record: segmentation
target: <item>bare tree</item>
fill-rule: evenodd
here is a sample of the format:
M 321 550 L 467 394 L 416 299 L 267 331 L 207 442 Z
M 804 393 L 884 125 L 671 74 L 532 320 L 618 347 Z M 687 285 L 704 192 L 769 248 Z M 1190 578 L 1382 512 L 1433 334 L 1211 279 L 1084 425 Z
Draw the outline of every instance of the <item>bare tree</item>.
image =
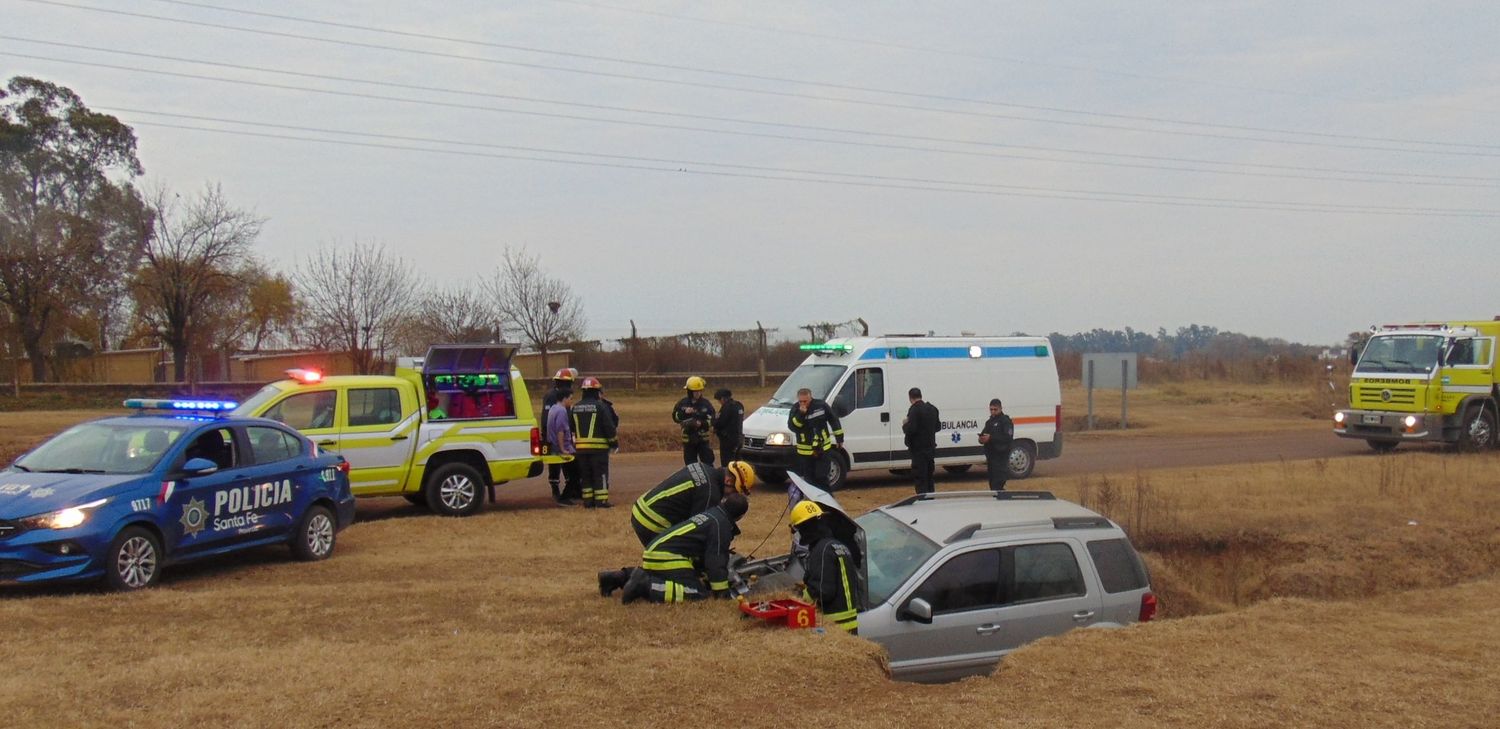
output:
M 546 275 L 536 257 L 528 254 L 524 248 L 518 251 L 507 247 L 503 254 L 501 264 L 486 283 L 487 292 L 495 302 L 495 307 L 504 317 L 509 325 L 519 329 L 522 337 L 541 354 L 543 371 L 549 370 L 548 353 L 558 345 L 581 338 L 587 321 L 578 298 L 567 282 Z
M 332 245 L 321 248 L 302 263 L 294 277 L 301 299 L 302 314 L 309 323 L 308 334 L 312 340 L 332 342 L 347 353 L 359 374 L 370 374 L 400 333 L 402 322 L 416 301 L 420 280 L 404 260 L 387 254 L 382 244 L 356 244 L 346 246 Z
M 414 314 L 406 320 L 399 343 L 403 351 L 418 355 L 434 343 L 472 343 L 499 340 L 500 316 L 492 302 L 477 285 L 457 285 L 423 294 Z
M 157 232 L 146 246 L 143 263 L 133 282 L 140 317 L 154 327 L 174 355 L 174 381 L 183 382 L 192 343 L 214 339 L 208 316 L 212 303 L 243 296 L 248 283 L 244 277 L 252 263 L 251 250 L 264 221 L 248 212 L 231 206 L 218 185 L 208 184 L 199 196 L 184 203 L 179 196 L 159 189 L 153 202 L 157 217 Z

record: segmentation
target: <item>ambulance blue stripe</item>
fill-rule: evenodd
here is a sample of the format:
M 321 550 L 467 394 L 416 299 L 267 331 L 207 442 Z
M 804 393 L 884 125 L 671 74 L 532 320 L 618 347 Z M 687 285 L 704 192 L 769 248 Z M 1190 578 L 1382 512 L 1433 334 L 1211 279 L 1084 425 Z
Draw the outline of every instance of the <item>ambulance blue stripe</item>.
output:
M 970 355 L 968 347 L 909 347 L 909 359 L 969 359 Z M 1038 346 L 983 347 L 982 358 L 1020 358 L 1045 356 L 1045 346 L 1041 345 L 1044 349 L 1044 354 L 1038 355 Z M 871 348 L 861 355 L 860 360 L 874 360 L 895 359 L 893 348 L 883 347 L 881 348 Z

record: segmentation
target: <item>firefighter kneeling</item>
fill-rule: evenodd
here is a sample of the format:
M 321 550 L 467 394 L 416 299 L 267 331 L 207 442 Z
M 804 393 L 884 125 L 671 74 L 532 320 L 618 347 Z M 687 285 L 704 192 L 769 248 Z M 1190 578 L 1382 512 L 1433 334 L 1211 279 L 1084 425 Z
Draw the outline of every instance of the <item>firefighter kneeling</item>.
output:
M 858 587 L 850 548 L 835 536 L 823 516 L 824 512 L 818 504 L 809 500 L 802 500 L 792 508 L 789 518 L 790 527 L 797 533 L 800 543 L 809 546 L 805 561 L 805 595 L 807 600 L 814 603 L 825 618 L 851 633 L 857 633 Z
M 663 532 L 694 515 L 705 511 L 719 503 L 726 492 L 736 492 L 748 496 L 757 481 L 753 467 L 742 461 L 731 461 L 722 469 L 695 462 L 680 469 L 636 500 L 633 506 L 631 524 L 642 545 L 646 546 Z
M 731 543 L 738 530 L 735 524 L 748 510 L 748 500 L 742 493 L 725 493 L 719 504 L 669 528 L 646 546 L 640 567 L 600 572 L 598 576 L 600 595 L 606 597 L 623 587 L 622 602 L 628 604 L 642 598 L 654 603 L 675 603 L 699 600 L 709 597 L 728 598 L 732 596 L 729 581 L 729 552 Z

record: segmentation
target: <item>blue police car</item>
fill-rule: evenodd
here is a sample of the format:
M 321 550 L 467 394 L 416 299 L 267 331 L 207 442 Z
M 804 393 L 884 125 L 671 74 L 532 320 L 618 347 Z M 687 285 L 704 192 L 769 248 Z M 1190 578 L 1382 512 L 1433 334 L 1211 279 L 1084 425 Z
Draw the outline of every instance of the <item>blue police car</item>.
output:
M 343 457 L 323 452 L 297 431 L 270 420 L 212 415 L 234 409 L 237 403 L 211 400 L 126 400 L 126 406 L 144 411 L 136 415 L 98 419 L 71 427 L 22 456 L 0 474 L 0 582 L 29 583 L 102 578 L 112 589 L 133 591 L 156 583 L 165 565 L 270 544 L 287 543 L 298 560 L 323 560 L 333 552 L 337 533 L 353 521 L 355 506 Z

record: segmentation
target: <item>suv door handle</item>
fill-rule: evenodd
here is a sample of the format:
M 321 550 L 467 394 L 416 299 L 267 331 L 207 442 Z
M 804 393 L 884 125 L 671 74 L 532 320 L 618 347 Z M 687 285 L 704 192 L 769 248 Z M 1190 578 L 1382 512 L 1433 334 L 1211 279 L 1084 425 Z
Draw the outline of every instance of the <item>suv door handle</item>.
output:
M 990 623 L 981 625 L 976 628 L 976 633 L 980 635 L 990 635 L 999 631 L 1002 626 L 996 623 Z
M 322 446 L 332 446 L 337 445 L 337 440 L 323 440 L 321 441 L 317 441 L 317 445 Z
M 1075 613 L 1072 617 L 1075 622 L 1084 622 L 1094 617 L 1095 611 L 1090 610 L 1086 611 L 1082 611 Z

